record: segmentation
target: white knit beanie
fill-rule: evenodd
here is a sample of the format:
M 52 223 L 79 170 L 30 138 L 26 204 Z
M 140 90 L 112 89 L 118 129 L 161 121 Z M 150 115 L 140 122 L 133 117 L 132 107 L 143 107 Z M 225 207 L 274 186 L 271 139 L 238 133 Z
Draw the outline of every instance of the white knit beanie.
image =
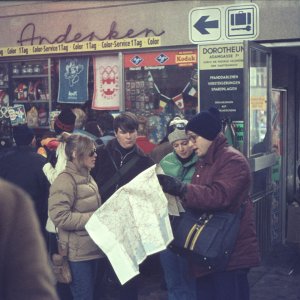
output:
M 168 135 L 168 139 L 170 143 L 171 144 L 178 140 L 187 140 L 188 138 L 185 132 L 185 129 L 178 129 L 176 128 L 175 130 Z

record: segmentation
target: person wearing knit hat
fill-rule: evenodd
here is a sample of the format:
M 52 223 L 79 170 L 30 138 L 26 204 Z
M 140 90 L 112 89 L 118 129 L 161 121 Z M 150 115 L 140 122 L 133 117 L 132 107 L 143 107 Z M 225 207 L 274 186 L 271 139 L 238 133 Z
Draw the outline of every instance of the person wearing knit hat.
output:
M 206 139 L 210 141 L 214 140 L 215 138 L 221 130 L 222 129 L 222 125 L 220 117 L 220 114 L 218 109 L 214 107 L 211 107 L 207 110 L 203 111 L 199 113 L 191 119 L 188 123 L 186 127 L 186 131 L 191 131 Z
M 175 128 L 175 130 L 168 135 L 168 139 L 170 144 L 172 144 L 176 141 L 181 140 L 188 140 L 188 136 L 186 134 L 185 130 Z
M 177 178 L 185 183 L 190 183 L 195 170 L 195 166 L 198 160 L 197 156 L 193 150 L 192 146 L 185 131 L 185 126 L 188 120 L 180 120 L 180 122 L 176 123 L 175 130 L 168 134 L 168 139 L 173 148 L 173 151 L 165 156 L 159 163 L 159 165 L 165 174 Z M 190 276 L 188 268 L 189 264 L 187 258 L 173 252 L 172 248 L 168 248 L 160 253 L 160 260 L 163 271 L 168 293 L 168 299 L 184 299 L 195 300 L 197 299 L 196 290 L 196 280 Z M 179 202 L 177 207 L 181 207 Z
M 74 129 L 76 116 L 75 115 L 70 108 L 66 108 L 61 111 L 61 112 L 57 117 L 54 123 L 54 129 L 55 131 L 58 135 L 62 133 L 63 132 L 67 132 L 72 133 Z
M 17 146 L 27 146 L 31 144 L 35 145 L 34 139 L 35 137 L 33 130 L 26 125 L 28 124 L 23 124 L 25 125 L 21 125 L 15 126 L 13 128 L 13 137 L 15 142 Z
M 204 295 L 204 299 L 231 300 L 250 299 L 247 274 L 251 268 L 260 265 L 260 256 L 254 221 L 253 204 L 249 196 L 251 185 L 251 173 L 248 161 L 244 155 L 228 144 L 225 136 L 221 131 L 221 122 L 219 110 L 212 107 L 207 110 L 200 112 L 189 121 L 186 127 L 186 131 L 190 144 L 198 157 L 191 183 L 187 183 L 177 177 L 159 174 L 157 176 L 163 191 L 180 198 L 185 209 L 204 213 L 225 212 L 238 213 L 243 205 L 243 214 L 237 239 L 233 250 L 225 267 L 217 272 L 210 272 L 204 264 L 191 265 L 190 271 L 196 279 L 196 289 L 198 295 Z

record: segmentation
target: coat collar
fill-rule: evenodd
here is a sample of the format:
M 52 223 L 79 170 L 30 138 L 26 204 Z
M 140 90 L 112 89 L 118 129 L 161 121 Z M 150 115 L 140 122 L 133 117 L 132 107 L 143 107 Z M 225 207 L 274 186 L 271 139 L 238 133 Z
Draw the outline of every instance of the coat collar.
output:
M 80 175 L 86 178 L 90 177 L 89 176 L 89 170 L 86 168 L 80 168 L 75 164 L 71 161 L 67 161 L 66 167 L 66 171 L 68 168 L 70 172 L 79 174 Z
M 206 164 L 213 164 L 218 153 L 223 148 L 228 146 L 227 140 L 223 133 L 221 131 L 213 141 L 209 148 L 207 153 L 203 159 L 203 162 Z

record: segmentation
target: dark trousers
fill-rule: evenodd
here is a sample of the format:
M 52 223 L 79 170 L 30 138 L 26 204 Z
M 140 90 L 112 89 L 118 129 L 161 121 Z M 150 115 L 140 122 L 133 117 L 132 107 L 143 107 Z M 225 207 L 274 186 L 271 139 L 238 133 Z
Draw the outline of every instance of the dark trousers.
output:
M 197 293 L 197 299 L 200 300 L 249 300 L 249 287 L 247 275 L 249 270 L 247 269 L 241 269 L 237 270 L 229 271 L 215 273 L 210 275 L 198 278 L 196 283 Z
M 138 284 L 139 276 L 137 276 L 127 282 L 123 286 L 119 281 L 110 263 L 107 258 L 105 258 L 100 260 L 100 265 L 98 270 L 97 279 L 96 289 L 95 293 L 94 300 L 101 300 L 107 299 L 107 295 L 113 294 L 115 298 L 113 299 L 124 300 L 138 300 Z
M 127 282 L 123 285 L 120 285 L 119 289 L 120 295 L 120 300 L 137 300 L 138 298 L 138 283 L 137 285 L 138 279 L 138 275 Z

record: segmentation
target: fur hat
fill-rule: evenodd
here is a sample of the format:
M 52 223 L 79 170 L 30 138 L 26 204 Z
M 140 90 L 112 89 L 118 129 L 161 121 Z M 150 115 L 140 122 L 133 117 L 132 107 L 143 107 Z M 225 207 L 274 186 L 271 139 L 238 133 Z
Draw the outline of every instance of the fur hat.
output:
M 171 144 L 178 140 L 187 140 L 188 138 L 186 134 L 184 129 L 179 129 L 175 128 L 175 130 L 168 135 L 168 139 L 170 144 Z
M 210 107 L 208 110 L 202 111 L 192 118 L 188 123 L 186 127 L 186 131 L 191 131 L 206 139 L 211 141 L 215 139 L 218 134 L 221 130 L 222 126 L 220 117 L 220 113 L 218 109 L 214 107 Z
M 76 116 L 75 115 L 70 108 L 65 108 L 67 109 L 62 110 L 60 114 L 57 117 L 54 124 L 54 129 L 57 134 L 61 134 L 63 132 L 67 132 L 72 133 L 74 129 Z
M 32 129 L 27 126 L 27 124 L 23 124 L 25 125 L 20 125 L 13 127 L 13 137 L 17 146 L 26 146 L 30 145 L 34 137 L 34 133 Z

